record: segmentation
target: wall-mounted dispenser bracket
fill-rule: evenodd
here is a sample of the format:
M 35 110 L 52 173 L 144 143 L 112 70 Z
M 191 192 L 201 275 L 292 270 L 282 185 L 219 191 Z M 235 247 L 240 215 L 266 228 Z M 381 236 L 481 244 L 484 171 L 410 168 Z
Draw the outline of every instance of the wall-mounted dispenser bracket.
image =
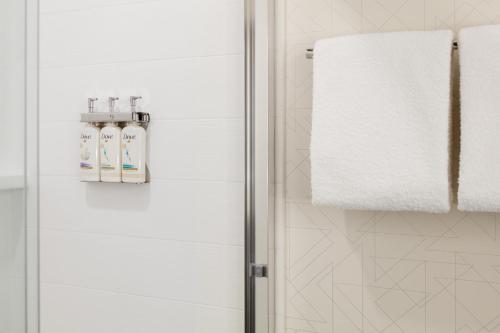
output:
M 149 113 L 139 112 L 96 112 L 90 113 L 81 113 L 81 122 L 86 123 L 103 123 L 114 122 L 118 123 L 137 122 L 141 124 L 142 126 L 147 127 L 150 121 L 150 117 Z

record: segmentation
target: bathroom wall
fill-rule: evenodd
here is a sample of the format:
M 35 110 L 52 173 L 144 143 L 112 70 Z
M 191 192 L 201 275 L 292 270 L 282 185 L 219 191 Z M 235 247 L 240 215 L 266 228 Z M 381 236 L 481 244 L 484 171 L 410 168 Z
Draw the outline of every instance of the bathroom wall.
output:
M 0 333 L 25 333 L 25 288 L 26 226 L 24 218 L 24 192 L 22 188 L 24 184 L 24 154 L 25 142 L 24 138 L 25 100 L 25 1 L 11 0 L 1 0 L 0 5 L 0 44 L 3 48 L 0 52 L 0 181 Z
M 0 333 L 25 333 L 25 276 L 25 244 L 24 201 L 24 190 L 0 190 Z
M 281 121 L 278 151 L 281 178 L 277 187 L 281 192 L 278 214 L 280 258 L 282 277 L 278 291 L 282 291 L 278 322 L 278 332 L 296 333 L 313 332 L 321 333 L 388 332 L 422 333 L 475 332 L 500 332 L 500 232 L 498 214 L 465 214 L 454 209 L 447 215 L 404 213 L 344 211 L 332 208 L 318 208 L 310 204 L 310 177 L 309 144 L 311 117 L 312 61 L 305 58 L 304 53 L 318 39 L 349 34 L 384 31 L 450 29 L 456 31 L 465 26 L 500 23 L 500 1 L 476 0 L 279 0 L 280 39 L 279 45 L 278 87 L 282 98 L 279 102 L 278 117 Z M 455 97 L 453 118 L 459 113 Z M 454 160 L 458 156 L 455 143 Z M 453 90 L 457 91 L 457 79 Z
M 0 41 L 3 46 L 0 55 L 0 115 L 3 119 L 0 123 L 0 153 L 2 157 L 0 167 L 0 176 L 7 176 L 22 175 L 24 166 L 24 133 L 22 129 L 24 128 L 25 108 L 25 66 L 25 6 L 24 1 L 10 0 L 5 0 L 0 3 Z
M 244 89 L 243 0 L 86 0 L 41 0 L 40 145 L 41 333 L 136 332 L 243 332 L 244 265 L 243 236 L 244 154 Z M 99 108 L 103 112 L 106 96 L 116 95 L 121 98 L 119 109 L 127 110 L 127 99 L 132 93 L 144 96 L 143 110 L 151 113 L 150 140 L 150 157 L 151 183 L 146 185 L 102 184 L 83 184 L 78 178 L 79 113 L 86 112 L 86 98 L 93 95 L 102 99 Z

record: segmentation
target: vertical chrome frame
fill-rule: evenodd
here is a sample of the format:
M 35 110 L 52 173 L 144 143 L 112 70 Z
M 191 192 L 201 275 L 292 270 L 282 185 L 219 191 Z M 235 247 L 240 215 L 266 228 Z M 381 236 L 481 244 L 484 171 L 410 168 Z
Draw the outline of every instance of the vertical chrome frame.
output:
M 255 333 L 255 280 L 253 276 L 252 267 L 255 260 L 255 213 L 254 205 L 255 201 L 254 186 L 254 84 L 255 80 L 254 63 L 255 50 L 254 21 L 254 0 L 245 0 L 244 6 L 245 40 L 245 333 Z
M 245 128 L 246 134 L 245 161 L 245 273 L 245 333 L 274 333 L 274 117 L 274 10 L 275 4 L 274 0 L 245 0 Z

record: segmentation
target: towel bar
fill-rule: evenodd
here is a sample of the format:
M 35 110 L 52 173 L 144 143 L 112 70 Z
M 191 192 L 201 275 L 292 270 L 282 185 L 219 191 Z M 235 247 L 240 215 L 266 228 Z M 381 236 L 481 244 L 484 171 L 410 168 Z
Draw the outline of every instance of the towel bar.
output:
M 305 55 L 307 59 L 313 59 L 314 55 L 314 49 L 312 48 L 307 48 L 306 51 Z M 453 41 L 452 46 L 453 46 L 453 50 L 457 50 L 459 45 L 458 46 L 458 41 Z

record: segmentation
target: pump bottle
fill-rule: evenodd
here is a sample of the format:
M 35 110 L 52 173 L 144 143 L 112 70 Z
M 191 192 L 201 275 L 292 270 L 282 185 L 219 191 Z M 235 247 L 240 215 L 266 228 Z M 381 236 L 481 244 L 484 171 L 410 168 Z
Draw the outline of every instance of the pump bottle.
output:
M 147 134 L 145 128 L 140 124 L 146 119 L 140 119 L 144 114 L 136 112 L 137 100 L 141 98 L 140 96 L 130 96 L 130 106 L 133 117 L 133 121 L 127 123 L 126 127 L 122 131 L 122 181 L 125 183 L 146 183 L 146 162 Z
M 85 125 L 80 134 L 80 180 L 86 182 L 100 182 L 100 129 L 97 123 L 90 122 Z M 95 112 L 95 102 L 98 98 L 88 98 L 88 112 L 91 113 Z
M 116 122 L 107 122 L 101 131 L 100 138 L 101 179 L 101 182 L 107 182 L 118 183 L 122 181 L 121 170 L 121 129 Z M 116 97 L 109 97 L 108 102 L 109 112 L 112 113 L 115 111 L 115 103 L 118 98 Z

